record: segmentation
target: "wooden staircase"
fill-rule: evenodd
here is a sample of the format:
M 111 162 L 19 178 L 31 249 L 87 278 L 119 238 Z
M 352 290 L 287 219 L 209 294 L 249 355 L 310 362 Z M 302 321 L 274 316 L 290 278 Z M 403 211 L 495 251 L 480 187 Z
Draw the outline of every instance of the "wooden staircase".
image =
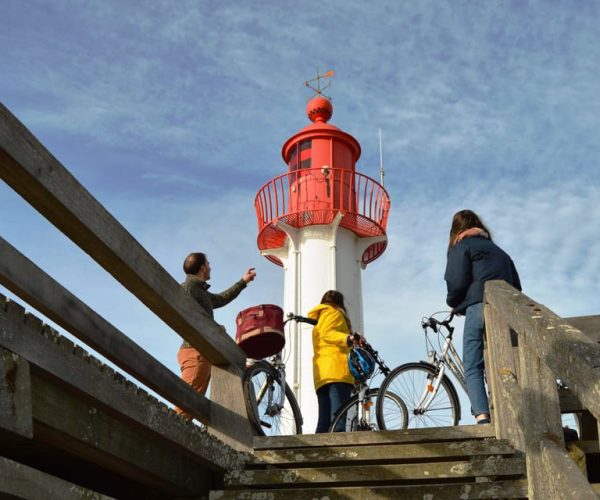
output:
M 491 425 L 474 425 L 446 428 L 416 429 L 412 430 L 291 436 L 270 438 L 254 438 L 255 458 L 241 471 L 232 471 L 225 477 L 224 490 L 211 491 L 209 500 L 226 499 L 332 499 L 376 499 L 380 498 L 425 499 L 527 498 L 527 487 L 524 456 L 505 441 L 496 439 Z

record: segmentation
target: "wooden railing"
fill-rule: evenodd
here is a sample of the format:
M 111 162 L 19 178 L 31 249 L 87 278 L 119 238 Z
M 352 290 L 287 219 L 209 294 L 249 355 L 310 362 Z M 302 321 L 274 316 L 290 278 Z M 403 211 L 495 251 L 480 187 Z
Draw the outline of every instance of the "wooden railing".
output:
M 205 356 L 213 365 L 211 401 L 195 392 L 177 376 L 42 271 L 4 240 L 0 238 L 0 284 L 54 321 L 70 333 L 100 353 L 124 371 L 150 388 L 165 399 L 189 412 L 225 442 L 239 449 L 247 449 L 251 442 L 252 433 L 243 401 L 241 381 L 245 363 L 245 355 L 221 327 L 198 308 L 196 303 L 164 269 L 132 236 L 5 107 L 0 104 L 0 177 L 20 195 L 107 271 L 177 333 Z
M 537 303 L 502 281 L 486 282 L 485 294 L 486 356 L 487 371 L 493 405 L 493 419 L 497 437 L 507 439 L 517 448 L 525 452 L 529 487 L 529 498 L 544 499 L 598 499 L 592 487 L 565 449 L 563 436 L 557 379 L 563 381 L 581 404 L 597 421 L 600 417 L 600 346 L 598 340 L 583 332 L 542 305 Z

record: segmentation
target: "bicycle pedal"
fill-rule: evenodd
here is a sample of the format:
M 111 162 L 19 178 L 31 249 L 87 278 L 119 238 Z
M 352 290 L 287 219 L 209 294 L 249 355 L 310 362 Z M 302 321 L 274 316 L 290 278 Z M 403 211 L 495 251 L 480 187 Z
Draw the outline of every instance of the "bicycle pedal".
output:
M 260 422 L 262 427 L 268 428 L 268 429 L 272 428 L 272 425 L 269 423 L 261 420 Z

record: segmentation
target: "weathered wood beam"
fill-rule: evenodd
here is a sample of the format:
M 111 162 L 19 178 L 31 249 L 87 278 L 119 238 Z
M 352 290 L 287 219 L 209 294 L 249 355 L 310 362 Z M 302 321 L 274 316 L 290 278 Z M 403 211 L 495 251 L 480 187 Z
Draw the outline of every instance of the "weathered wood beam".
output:
M 0 237 L 0 283 L 50 319 L 164 398 L 187 411 L 200 421 L 209 424 L 210 402 L 194 390 L 180 378 L 48 275 L 14 248 L 7 241 Z M 0 293 L 0 301 L 4 298 Z
M 537 355 L 534 344 L 536 340 L 535 335 L 529 331 L 519 333 L 520 373 L 520 384 L 522 397 L 521 406 L 521 418 L 525 443 L 527 474 L 529 485 L 529 497 L 534 498 L 551 498 L 552 490 L 549 486 L 548 477 L 555 470 L 554 464 L 545 463 L 542 457 L 542 442 L 548 435 L 564 449 L 564 441 L 561 425 L 556 377 Z
M 91 500 L 111 500 L 112 497 L 106 496 L 88 489 L 37 470 L 6 458 L 0 457 L 0 497 L 5 495 L 9 498 L 26 498 L 30 500 L 45 500 L 49 499 L 76 500 L 86 499 Z
M 54 225 L 86 252 L 151 310 L 214 364 L 231 364 L 242 373 L 245 363 L 244 354 L 222 328 L 199 308 L 197 304 L 164 269 L 134 238 L 64 167 L 7 108 L 0 104 L 0 177 Z
M 182 449 L 178 451 L 164 444 L 162 440 L 147 434 L 146 430 L 116 417 L 105 408 L 69 392 L 45 379 L 38 377 L 34 374 L 32 378 L 34 427 L 36 438 L 68 452 L 84 460 L 88 461 L 171 496 L 189 494 L 204 495 L 210 490 L 212 473 L 194 461 L 192 457 Z
M 600 315 L 591 315 L 587 316 L 569 317 L 563 319 L 576 328 L 583 332 L 582 333 L 593 341 L 600 342 Z
M 19 356 L 0 347 L 0 428 L 27 438 L 33 437 L 33 428 L 31 394 L 31 383 L 29 363 Z
M 532 484 L 532 478 L 528 476 L 530 493 L 529 498 L 536 498 L 545 499 L 550 498 L 558 500 L 597 500 L 598 496 L 591 485 L 561 444 L 548 437 L 544 437 L 540 442 L 541 452 L 541 464 L 546 473 L 539 478 L 540 484 Z M 537 496 L 531 494 L 532 486 L 542 493 Z
M 532 340 L 529 345 L 546 366 L 551 367 L 555 375 L 566 383 L 590 412 L 597 417 L 600 416 L 600 344 L 591 340 L 579 330 L 544 306 L 535 302 L 503 281 L 490 281 L 486 283 L 485 299 L 509 324 L 520 335 L 525 332 Z
M 200 431 L 198 427 L 177 416 L 174 412 L 96 359 L 32 315 L 25 312 L 22 307 L 0 295 L 0 345 L 27 360 L 38 372 L 43 371 L 40 375 L 50 376 L 61 381 L 65 388 L 79 391 L 88 397 L 112 409 L 113 413 L 125 416 L 165 440 L 165 446 L 181 447 L 193 455 L 195 460 L 213 470 L 222 471 L 239 465 L 241 459 L 238 454 L 209 434 Z M 224 433 L 228 431 L 230 425 L 241 427 L 248 421 L 226 408 L 211 403 L 208 412 L 218 411 L 221 417 L 213 424 Z
M 495 310 L 486 304 L 484 309 L 486 336 L 486 343 L 488 350 L 487 360 L 489 365 L 486 369 L 488 381 L 491 387 L 491 395 L 493 403 L 493 421 L 497 438 L 506 438 L 518 449 L 523 450 L 525 446 L 523 431 L 524 423 L 521 416 L 522 394 L 518 384 L 517 367 L 513 354 L 514 350 L 511 340 L 511 331 L 505 319 L 500 317 Z

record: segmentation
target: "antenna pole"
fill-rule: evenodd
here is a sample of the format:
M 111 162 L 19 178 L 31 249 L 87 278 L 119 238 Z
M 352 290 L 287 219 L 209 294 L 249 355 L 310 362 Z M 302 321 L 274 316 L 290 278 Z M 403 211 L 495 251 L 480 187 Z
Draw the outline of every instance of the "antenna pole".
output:
M 380 126 L 379 129 L 379 137 L 380 157 L 380 181 L 382 186 L 384 186 L 384 177 L 385 175 L 383 163 L 383 158 L 382 137 L 382 130 Z

